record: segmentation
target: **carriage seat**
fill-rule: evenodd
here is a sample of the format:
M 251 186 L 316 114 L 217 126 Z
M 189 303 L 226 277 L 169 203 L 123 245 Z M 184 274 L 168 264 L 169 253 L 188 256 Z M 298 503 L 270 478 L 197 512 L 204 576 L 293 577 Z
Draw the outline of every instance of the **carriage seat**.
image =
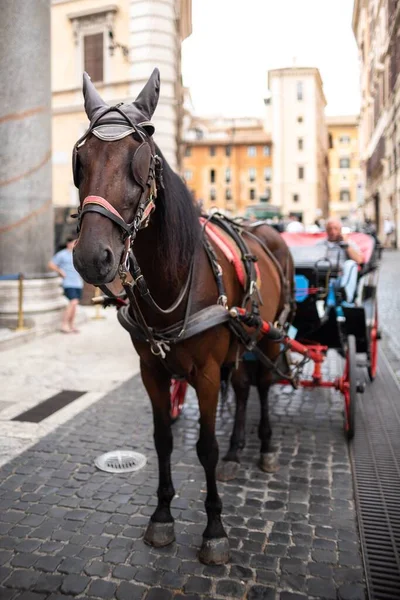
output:
M 301 302 L 308 296 L 304 287 L 326 288 L 328 284 L 327 279 L 338 279 L 340 275 L 340 269 L 338 264 L 332 264 L 326 257 L 326 247 L 318 242 L 327 238 L 325 233 L 310 234 L 304 233 L 289 233 L 285 232 L 282 235 L 289 247 L 294 260 L 296 273 L 296 300 Z M 359 248 L 363 255 L 364 261 L 359 267 L 358 278 L 364 275 L 368 272 L 376 268 L 377 256 L 375 245 L 375 240 L 371 235 L 360 233 L 353 233 L 348 236 Z

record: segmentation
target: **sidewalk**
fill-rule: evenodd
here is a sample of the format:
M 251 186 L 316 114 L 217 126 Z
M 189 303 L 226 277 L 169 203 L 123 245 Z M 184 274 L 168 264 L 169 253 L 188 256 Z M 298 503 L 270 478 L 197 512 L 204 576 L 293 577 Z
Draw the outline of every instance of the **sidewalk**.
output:
M 105 394 L 138 372 L 139 368 L 138 358 L 127 333 L 118 323 L 115 309 L 102 310 L 100 314 L 104 319 L 94 321 L 95 307 L 79 307 L 80 311 L 85 312 L 87 317 L 80 327 L 80 333 L 66 335 L 59 332 L 43 337 L 37 338 L 21 346 L 0 352 L 0 466 L 17 454 L 25 450 L 59 425 L 65 422 L 95 402 Z M 16 416 L 64 390 L 85 392 L 82 396 L 40 423 L 31 423 L 12 421 Z

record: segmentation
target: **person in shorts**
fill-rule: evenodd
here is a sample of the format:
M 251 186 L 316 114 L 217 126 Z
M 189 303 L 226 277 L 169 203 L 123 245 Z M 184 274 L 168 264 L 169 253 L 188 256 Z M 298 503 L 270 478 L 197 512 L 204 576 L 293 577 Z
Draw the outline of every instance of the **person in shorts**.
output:
M 76 243 L 76 238 L 68 238 L 66 244 L 66 248 L 56 253 L 52 259 L 48 264 L 48 268 L 58 273 L 63 280 L 63 284 L 64 293 L 69 302 L 62 316 L 61 332 L 65 333 L 78 333 L 79 331 L 74 325 L 77 306 L 82 296 L 83 282 L 80 276 L 73 265 L 73 249 Z

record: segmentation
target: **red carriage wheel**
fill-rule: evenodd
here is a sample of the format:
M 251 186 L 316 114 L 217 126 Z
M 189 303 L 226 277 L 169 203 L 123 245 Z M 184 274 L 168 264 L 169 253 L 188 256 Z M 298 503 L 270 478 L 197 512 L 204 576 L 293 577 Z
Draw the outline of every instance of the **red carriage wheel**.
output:
M 186 381 L 180 380 L 172 379 L 170 389 L 170 400 L 171 404 L 170 413 L 172 421 L 175 422 L 179 417 L 182 411 L 183 406 L 188 385 Z
M 369 360 L 368 370 L 368 374 L 371 382 L 375 379 L 377 371 L 378 351 L 378 338 L 379 340 L 378 331 L 378 309 L 376 304 L 375 307 L 374 321 L 370 333 L 370 340 L 368 356 Z
M 344 395 L 345 403 L 345 435 L 349 441 L 353 438 L 355 431 L 355 407 L 357 395 L 357 373 L 356 350 L 356 340 L 354 335 L 349 335 L 347 339 L 347 348 L 345 369 L 343 379 L 343 386 L 342 390 Z

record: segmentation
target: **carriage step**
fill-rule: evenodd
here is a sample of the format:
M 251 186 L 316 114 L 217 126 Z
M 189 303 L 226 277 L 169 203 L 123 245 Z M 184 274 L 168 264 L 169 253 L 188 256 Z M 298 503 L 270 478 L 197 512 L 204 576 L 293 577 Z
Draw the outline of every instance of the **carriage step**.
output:
M 360 383 L 358 382 L 356 387 L 357 393 L 363 394 L 365 391 L 365 387 L 366 387 L 365 383 Z

